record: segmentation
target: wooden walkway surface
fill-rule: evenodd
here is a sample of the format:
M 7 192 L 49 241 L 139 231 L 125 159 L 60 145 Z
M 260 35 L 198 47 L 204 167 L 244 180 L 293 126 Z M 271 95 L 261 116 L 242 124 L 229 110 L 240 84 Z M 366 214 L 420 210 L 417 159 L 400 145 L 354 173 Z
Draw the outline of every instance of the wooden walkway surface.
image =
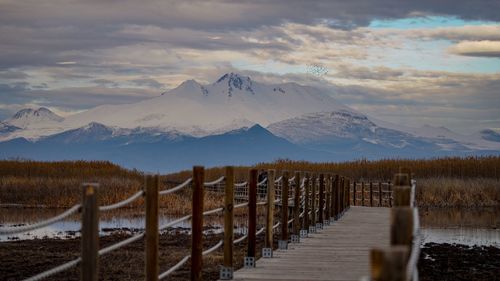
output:
M 256 268 L 239 270 L 234 273 L 234 280 L 355 280 L 359 281 L 361 277 L 369 276 L 369 252 L 371 248 L 376 246 L 381 247 L 389 246 L 390 208 L 364 207 L 351 206 L 342 218 L 338 221 L 315 234 L 310 234 L 310 238 L 303 238 L 299 244 L 289 244 L 289 249 L 285 251 L 274 251 L 274 258 L 268 259 L 261 258 L 256 263 Z

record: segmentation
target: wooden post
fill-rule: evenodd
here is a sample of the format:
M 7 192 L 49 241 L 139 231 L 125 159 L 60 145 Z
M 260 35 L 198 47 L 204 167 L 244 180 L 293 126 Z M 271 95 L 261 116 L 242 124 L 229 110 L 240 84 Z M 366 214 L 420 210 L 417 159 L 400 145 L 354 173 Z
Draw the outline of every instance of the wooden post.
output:
M 319 213 L 319 218 L 318 218 L 320 223 L 323 224 L 324 220 L 324 203 L 325 191 L 324 174 L 320 174 L 319 183 Z
M 293 224 L 294 228 L 294 234 L 296 235 L 300 235 L 301 224 L 300 223 L 300 209 L 301 190 L 300 185 L 301 183 L 300 172 L 295 172 L 295 181 L 294 212 L 294 220 Z
M 371 181 L 369 185 L 370 202 L 370 207 L 373 207 L 373 184 Z
M 324 219 L 329 221 L 331 216 L 330 214 L 331 206 L 330 198 L 331 196 L 331 176 L 329 175 L 327 175 L 325 183 L 325 193 L 326 197 L 325 208 L 325 217 Z
M 192 207 L 192 237 L 191 260 L 191 281 L 202 281 L 202 261 L 203 243 L 202 239 L 203 235 L 203 220 L 204 198 L 204 167 L 200 166 L 193 166 L 193 184 Z
M 81 252 L 82 258 L 80 280 L 85 281 L 98 281 L 98 261 L 99 239 L 99 211 L 97 199 L 97 194 L 99 185 L 95 183 L 84 183 L 83 186 L 82 211 L 82 215 L 81 248 Z
M 146 210 L 146 233 L 145 235 L 146 239 L 145 246 L 146 256 L 145 273 L 147 281 L 157 281 L 159 272 L 158 258 L 159 254 L 159 225 L 158 216 L 159 200 L 158 196 L 159 186 L 159 179 L 158 175 L 152 176 L 146 176 L 146 196 L 145 200 Z
M 335 176 L 334 191 L 334 195 L 335 197 L 333 201 L 334 201 L 334 216 L 337 221 L 340 211 L 340 202 L 339 197 L 340 193 L 339 190 L 340 182 L 340 178 L 338 174 L 336 175 Z
M 289 180 L 289 175 L 288 171 L 284 171 L 282 175 L 282 198 L 281 219 L 281 240 L 284 241 L 288 241 L 288 202 Z
M 391 245 L 403 245 L 411 247 L 413 239 L 413 208 L 409 207 L 395 207 L 391 209 Z
M 378 206 L 381 207 L 382 205 L 382 183 L 380 182 L 378 182 L 378 191 L 379 199 Z
M 316 175 L 313 175 L 311 181 L 312 181 L 311 186 L 311 225 L 315 227 L 316 225 L 316 183 Z
M 394 202 L 394 206 L 410 206 L 411 204 L 411 187 L 410 185 L 406 185 L 408 180 L 407 177 L 409 176 L 406 174 L 396 174 L 394 177 L 394 189 L 393 194 Z
M 361 184 L 361 206 L 364 206 L 365 200 L 365 184 L 364 180 Z
M 233 266 L 233 246 L 234 232 L 233 234 L 234 226 L 234 167 L 228 165 L 225 170 L 225 186 L 224 209 L 224 255 L 223 266 L 227 269 L 232 270 Z
M 370 251 L 371 275 L 371 280 L 376 281 L 399 281 L 406 280 L 406 269 L 408 253 L 408 249 L 405 247 L 390 247 L 392 248 L 382 249 L 377 248 Z
M 357 199 L 356 192 L 356 181 L 354 181 L 353 184 L 353 205 L 356 206 L 356 197 Z
M 330 218 L 335 218 L 335 206 L 334 202 L 335 202 L 334 198 L 335 192 L 334 188 L 335 182 L 335 176 L 333 173 L 330 177 L 330 188 L 329 186 L 330 192 L 330 207 L 329 205 L 330 211 Z
M 350 200 L 349 198 L 350 194 L 349 189 L 350 191 L 350 179 L 347 179 L 346 189 L 345 196 L 346 198 L 345 203 L 346 207 L 349 207 L 350 205 Z
M 266 224 L 266 228 L 265 247 L 273 249 L 273 226 L 274 214 L 275 188 L 274 184 L 275 178 L 275 170 L 268 170 L 267 191 L 267 201 Z
M 305 198 L 304 213 L 302 229 L 308 230 L 310 224 L 309 220 L 309 216 L 308 212 L 310 211 L 310 206 L 309 199 L 310 201 L 310 196 L 309 194 L 310 190 L 309 183 L 310 185 L 309 173 L 306 173 L 305 176 Z
M 391 181 L 388 181 L 388 197 L 389 207 L 392 207 L 392 194 L 391 185 Z
M 248 212 L 249 210 L 248 219 L 248 242 L 247 257 L 255 257 L 256 247 L 256 209 L 257 191 L 258 173 L 257 169 L 251 169 L 249 173 L 249 183 Z

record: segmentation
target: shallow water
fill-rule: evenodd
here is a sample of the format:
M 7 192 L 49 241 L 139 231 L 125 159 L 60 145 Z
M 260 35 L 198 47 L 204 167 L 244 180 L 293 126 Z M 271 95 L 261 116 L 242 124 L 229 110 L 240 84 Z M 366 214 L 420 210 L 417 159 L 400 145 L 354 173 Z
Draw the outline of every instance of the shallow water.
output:
M 107 235 L 117 231 L 133 232 L 142 231 L 145 227 L 144 211 L 140 209 L 122 209 L 119 210 L 101 213 L 99 223 L 100 235 Z M 75 214 L 63 220 L 46 227 L 24 233 L 12 235 L 0 235 L 0 242 L 5 241 L 47 238 L 56 238 L 65 239 L 79 236 L 81 227 L 80 220 L 80 214 Z M 0 225 L 5 226 L 14 226 L 24 224 L 32 224 L 55 216 L 65 211 L 65 209 L 27 208 L 0 208 Z M 217 233 L 223 230 L 222 224 L 223 218 L 222 213 L 204 217 L 204 224 L 208 232 L 213 232 Z M 161 226 L 183 216 L 174 216 L 166 215 L 164 210 L 160 209 L 159 220 L 159 226 Z M 185 231 L 189 232 L 191 225 L 191 221 L 187 220 L 176 224 L 169 228 L 169 230 Z M 235 233 L 245 233 L 246 229 L 246 223 L 244 219 L 235 219 Z
M 500 247 L 500 208 L 463 209 L 457 208 L 440 208 L 436 209 L 420 209 L 420 217 L 421 229 L 424 239 L 423 243 L 431 243 L 429 242 L 439 243 L 462 244 L 472 246 L 476 245 L 481 246 L 491 246 Z

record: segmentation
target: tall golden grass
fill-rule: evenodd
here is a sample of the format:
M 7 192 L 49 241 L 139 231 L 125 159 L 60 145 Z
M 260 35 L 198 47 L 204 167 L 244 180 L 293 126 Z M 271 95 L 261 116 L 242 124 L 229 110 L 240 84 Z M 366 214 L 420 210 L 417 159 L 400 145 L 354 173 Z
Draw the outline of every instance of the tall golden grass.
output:
M 354 180 L 375 181 L 390 181 L 396 172 L 410 170 L 419 181 L 419 201 L 430 206 L 444 206 L 456 204 L 462 205 L 468 203 L 474 205 L 498 205 L 498 189 L 492 188 L 499 185 L 500 173 L 500 157 L 491 156 L 487 157 L 472 157 L 462 158 L 456 157 L 422 160 L 389 159 L 376 161 L 361 160 L 338 163 L 315 163 L 303 161 L 279 160 L 274 162 L 257 164 L 253 167 L 243 166 L 235 167 L 236 182 L 247 180 L 249 168 L 268 169 L 276 169 L 279 175 L 282 170 L 333 173 L 348 177 Z M 125 199 L 142 188 L 144 181 L 144 173 L 136 170 L 128 170 L 106 161 L 72 161 L 50 162 L 24 161 L 0 161 L 0 204 L 44 205 L 50 207 L 68 207 L 81 201 L 81 183 L 86 182 L 100 182 L 99 200 L 101 205 L 111 204 Z M 177 193 L 160 197 L 160 206 L 169 208 L 172 213 L 185 213 L 191 209 L 191 191 L 186 189 Z M 161 176 L 161 189 L 166 189 L 191 177 L 191 169 Z M 209 181 L 224 175 L 224 167 L 206 168 L 205 179 Z M 217 195 L 207 195 L 205 208 L 220 207 L 222 199 Z M 142 206 L 142 200 L 136 200 L 130 207 Z M 422 179 L 429 179 L 422 183 Z

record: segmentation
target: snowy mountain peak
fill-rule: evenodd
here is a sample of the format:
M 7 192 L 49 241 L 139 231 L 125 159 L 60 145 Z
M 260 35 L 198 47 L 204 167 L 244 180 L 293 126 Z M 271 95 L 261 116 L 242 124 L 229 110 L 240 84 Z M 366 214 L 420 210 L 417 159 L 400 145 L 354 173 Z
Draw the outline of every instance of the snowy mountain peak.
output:
M 42 107 L 36 110 L 32 109 L 23 109 L 14 114 L 12 118 L 9 119 L 4 123 L 21 128 L 25 128 L 30 127 L 33 125 L 49 122 L 60 122 L 64 119 L 46 108 Z
M 215 85 L 227 85 L 228 91 L 228 95 L 231 96 L 234 90 L 239 89 L 237 90 L 249 92 L 253 94 L 255 94 L 253 87 L 252 89 L 253 83 L 253 82 L 250 78 L 250 77 L 231 72 L 232 73 L 227 73 L 220 77 L 214 84 Z

